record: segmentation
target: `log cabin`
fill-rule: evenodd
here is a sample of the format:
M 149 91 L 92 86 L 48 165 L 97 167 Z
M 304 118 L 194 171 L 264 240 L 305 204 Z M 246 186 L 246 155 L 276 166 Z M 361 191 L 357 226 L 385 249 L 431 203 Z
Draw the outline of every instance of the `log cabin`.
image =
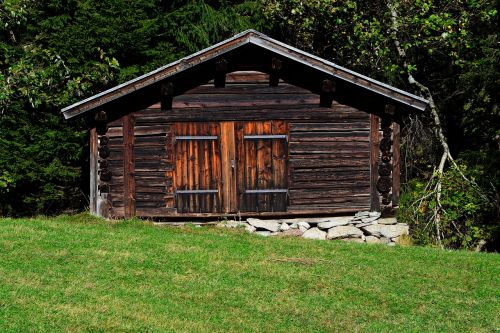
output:
M 87 116 L 90 126 L 90 209 L 93 214 L 107 218 L 127 218 L 135 216 L 149 218 L 191 218 L 195 217 L 300 215 L 343 214 L 364 210 L 381 211 L 390 216 L 398 207 L 400 186 L 400 125 L 405 114 L 423 111 L 429 103 L 424 99 L 347 69 L 271 38 L 255 30 L 248 30 L 210 47 L 67 107 L 62 110 L 65 119 Z

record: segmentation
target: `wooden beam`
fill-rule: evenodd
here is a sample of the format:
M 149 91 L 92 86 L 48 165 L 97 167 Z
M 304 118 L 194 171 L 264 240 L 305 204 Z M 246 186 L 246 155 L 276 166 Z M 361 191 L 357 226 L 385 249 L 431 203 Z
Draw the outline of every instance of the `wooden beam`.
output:
M 380 119 L 377 115 L 370 114 L 370 193 L 371 191 L 370 200 L 370 211 L 380 211 L 380 201 L 379 194 L 377 189 L 378 173 L 379 151 L 379 142 L 380 136 L 379 132 L 380 126 Z
M 97 179 L 98 159 L 97 155 L 98 151 L 98 141 L 96 129 L 95 127 L 90 129 L 89 148 L 89 155 L 90 183 L 89 202 L 89 206 L 91 214 L 97 214 L 97 197 L 98 191 L 97 193 L 98 181 Z
M 221 59 L 216 62 L 215 71 L 214 86 L 217 88 L 221 88 L 225 87 L 226 79 L 226 74 L 228 70 L 228 63 L 225 59 Z
M 124 182 L 124 218 L 130 218 L 135 216 L 136 207 L 135 204 L 136 190 L 135 192 L 134 163 L 134 119 L 132 115 L 129 114 L 122 117 L 123 126 L 123 162 L 124 172 L 123 176 Z
M 235 152 L 235 139 L 234 122 L 221 122 L 221 154 L 222 168 L 221 172 L 222 184 L 222 192 L 223 212 L 226 213 L 235 212 L 237 208 L 236 178 L 235 167 L 236 169 Z
M 106 111 L 102 110 L 100 110 L 95 114 L 95 118 L 96 130 L 97 134 L 102 135 L 106 134 L 106 133 L 108 129 L 108 117 Z
M 327 79 L 326 79 L 324 80 L 323 80 L 321 92 L 320 97 L 320 106 L 323 107 L 331 108 L 333 100 L 335 90 L 336 90 L 335 82 L 331 80 Z
M 393 207 L 399 207 L 400 185 L 400 124 L 396 120 L 393 124 L 393 145 L 392 149 L 393 153 L 393 157 L 392 161 L 393 167 L 392 178 L 393 176 L 392 195 L 392 203 Z
M 280 72 L 282 68 L 282 61 L 276 58 L 272 58 L 271 65 L 270 78 L 269 85 L 272 86 L 278 86 L 279 82 L 279 80 Z
M 161 89 L 161 110 L 170 110 L 172 109 L 173 97 L 173 85 L 171 82 L 167 82 L 162 84 Z

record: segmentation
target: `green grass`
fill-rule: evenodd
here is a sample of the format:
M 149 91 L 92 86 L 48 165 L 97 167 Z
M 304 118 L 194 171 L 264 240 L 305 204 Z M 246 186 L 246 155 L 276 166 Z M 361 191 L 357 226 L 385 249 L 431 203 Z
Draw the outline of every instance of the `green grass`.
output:
M 159 227 L 137 221 L 108 222 L 85 215 L 30 219 L 0 219 L 0 332 L 37 331 L 141 331 L 210 332 L 219 331 L 248 332 L 352 332 L 356 331 L 377 332 L 499 332 L 499 327 L 500 255 L 413 247 L 400 247 L 293 239 L 264 238 L 237 230 L 185 227 Z

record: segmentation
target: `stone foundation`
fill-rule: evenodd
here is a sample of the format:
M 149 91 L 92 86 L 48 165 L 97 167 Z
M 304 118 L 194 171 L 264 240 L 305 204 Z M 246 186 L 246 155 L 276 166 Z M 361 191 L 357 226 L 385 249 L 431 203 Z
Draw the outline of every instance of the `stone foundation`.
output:
M 409 234 L 409 229 L 407 224 L 397 222 L 396 218 L 380 218 L 380 213 L 376 212 L 360 212 L 352 216 L 331 217 L 323 218 L 304 218 L 264 220 L 253 218 L 249 218 L 245 221 L 225 221 L 218 224 L 219 227 L 226 227 L 230 228 L 239 227 L 245 228 L 247 232 L 258 234 L 264 236 L 291 237 L 301 237 L 309 239 L 324 240 L 334 240 L 339 239 L 344 241 L 362 243 L 379 243 L 391 246 L 399 242 L 401 236 Z

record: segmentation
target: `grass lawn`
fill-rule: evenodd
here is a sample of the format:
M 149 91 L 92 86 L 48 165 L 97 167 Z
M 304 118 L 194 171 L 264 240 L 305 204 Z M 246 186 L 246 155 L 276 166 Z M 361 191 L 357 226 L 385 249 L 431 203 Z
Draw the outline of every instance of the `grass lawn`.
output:
M 265 238 L 238 230 L 186 227 L 159 227 L 138 221 L 107 222 L 86 215 L 51 218 L 23 219 L 0 219 L 0 332 L 41 331 L 45 332 L 64 331 L 167 331 L 206 332 L 221 331 L 244 332 L 351 332 L 355 331 L 378 332 L 500 332 L 500 255 L 415 247 L 401 247 L 294 239 Z

